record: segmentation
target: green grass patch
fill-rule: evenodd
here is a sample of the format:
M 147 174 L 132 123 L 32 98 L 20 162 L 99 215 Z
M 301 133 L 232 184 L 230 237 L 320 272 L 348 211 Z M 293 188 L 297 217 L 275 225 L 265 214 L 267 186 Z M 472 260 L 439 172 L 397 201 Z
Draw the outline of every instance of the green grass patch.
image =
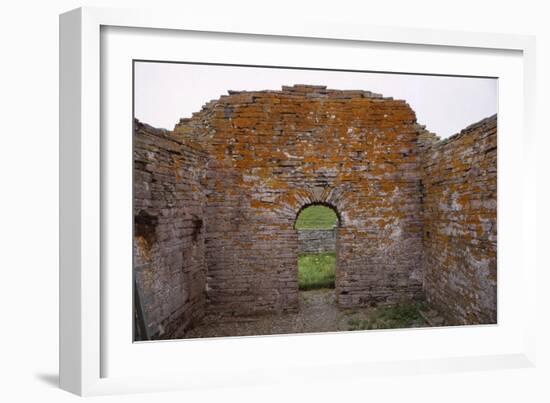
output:
M 337 225 L 338 218 L 335 212 L 331 208 L 321 205 L 313 205 L 306 208 L 301 211 L 296 221 L 295 228 L 298 229 L 331 229 Z
M 307 290 L 323 288 L 334 288 L 335 277 L 336 257 L 335 252 L 325 252 L 327 253 L 307 254 L 303 254 L 298 257 L 298 281 L 300 290 Z
M 384 329 L 406 328 L 427 326 L 427 324 L 420 314 L 420 310 L 426 308 L 423 302 L 409 302 L 388 306 L 382 306 L 373 308 L 371 313 L 369 313 L 369 318 L 364 320 L 352 319 L 348 321 L 349 330 L 361 330 Z

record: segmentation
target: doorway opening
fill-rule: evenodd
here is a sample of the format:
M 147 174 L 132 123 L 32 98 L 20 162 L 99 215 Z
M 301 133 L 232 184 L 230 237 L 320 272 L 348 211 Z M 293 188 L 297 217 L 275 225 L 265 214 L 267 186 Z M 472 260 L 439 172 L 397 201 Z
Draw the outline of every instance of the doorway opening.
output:
M 336 233 L 339 222 L 339 216 L 335 208 L 326 204 L 311 204 L 303 207 L 298 213 L 294 226 L 298 234 L 299 246 L 298 263 L 298 283 L 300 291 L 335 288 L 336 266 Z

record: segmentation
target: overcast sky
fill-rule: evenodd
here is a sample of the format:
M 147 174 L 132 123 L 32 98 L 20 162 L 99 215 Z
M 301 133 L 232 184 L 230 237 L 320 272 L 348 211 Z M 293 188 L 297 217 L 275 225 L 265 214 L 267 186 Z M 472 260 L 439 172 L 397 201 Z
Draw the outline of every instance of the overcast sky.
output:
M 141 121 L 157 128 L 172 129 L 181 117 L 190 117 L 193 112 L 199 111 L 206 102 L 227 94 L 227 90 L 280 90 L 283 85 L 305 84 L 324 85 L 332 89 L 343 89 L 364 90 L 380 93 L 384 96 L 406 100 L 416 113 L 418 123 L 427 125 L 427 129 L 444 138 L 454 134 L 469 125 L 497 112 L 497 79 L 450 77 L 381 73 L 343 72 L 245 67 L 198 65 L 171 63 L 135 62 L 135 117 Z

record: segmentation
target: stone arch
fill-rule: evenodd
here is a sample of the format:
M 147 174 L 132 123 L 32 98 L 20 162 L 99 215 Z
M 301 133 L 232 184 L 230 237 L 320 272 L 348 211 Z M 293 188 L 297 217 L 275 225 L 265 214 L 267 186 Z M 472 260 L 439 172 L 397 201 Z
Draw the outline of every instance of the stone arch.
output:
M 342 217 L 340 213 L 338 208 L 333 204 L 329 202 L 323 201 L 313 201 L 308 203 L 303 204 L 299 209 L 296 214 L 294 220 L 293 228 L 296 229 L 296 223 L 301 213 L 306 209 L 313 206 L 323 206 L 328 208 L 332 210 L 336 215 L 337 219 L 337 223 L 336 227 L 342 227 Z
M 347 225 L 348 217 L 346 210 L 347 206 L 346 199 L 346 194 L 350 191 L 349 187 L 344 185 L 334 186 L 309 186 L 305 181 L 302 186 L 285 190 L 285 192 L 275 199 L 271 206 L 274 213 L 283 220 L 290 230 L 294 230 L 294 226 L 297 218 L 301 211 L 310 206 L 315 205 L 323 205 L 329 207 L 336 213 L 338 220 L 338 227 L 343 227 Z

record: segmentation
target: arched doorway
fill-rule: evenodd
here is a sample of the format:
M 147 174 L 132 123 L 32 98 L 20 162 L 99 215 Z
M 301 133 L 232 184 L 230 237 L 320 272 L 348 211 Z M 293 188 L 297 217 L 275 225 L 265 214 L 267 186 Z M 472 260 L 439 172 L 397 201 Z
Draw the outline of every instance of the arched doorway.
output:
M 294 228 L 298 234 L 299 251 L 297 262 L 298 285 L 302 301 L 304 297 L 303 292 L 315 290 L 319 293 L 325 293 L 331 301 L 335 300 L 334 294 L 337 266 L 337 249 L 336 244 L 337 230 L 340 225 L 340 215 L 334 206 L 324 203 L 312 203 L 304 206 L 297 212 Z

